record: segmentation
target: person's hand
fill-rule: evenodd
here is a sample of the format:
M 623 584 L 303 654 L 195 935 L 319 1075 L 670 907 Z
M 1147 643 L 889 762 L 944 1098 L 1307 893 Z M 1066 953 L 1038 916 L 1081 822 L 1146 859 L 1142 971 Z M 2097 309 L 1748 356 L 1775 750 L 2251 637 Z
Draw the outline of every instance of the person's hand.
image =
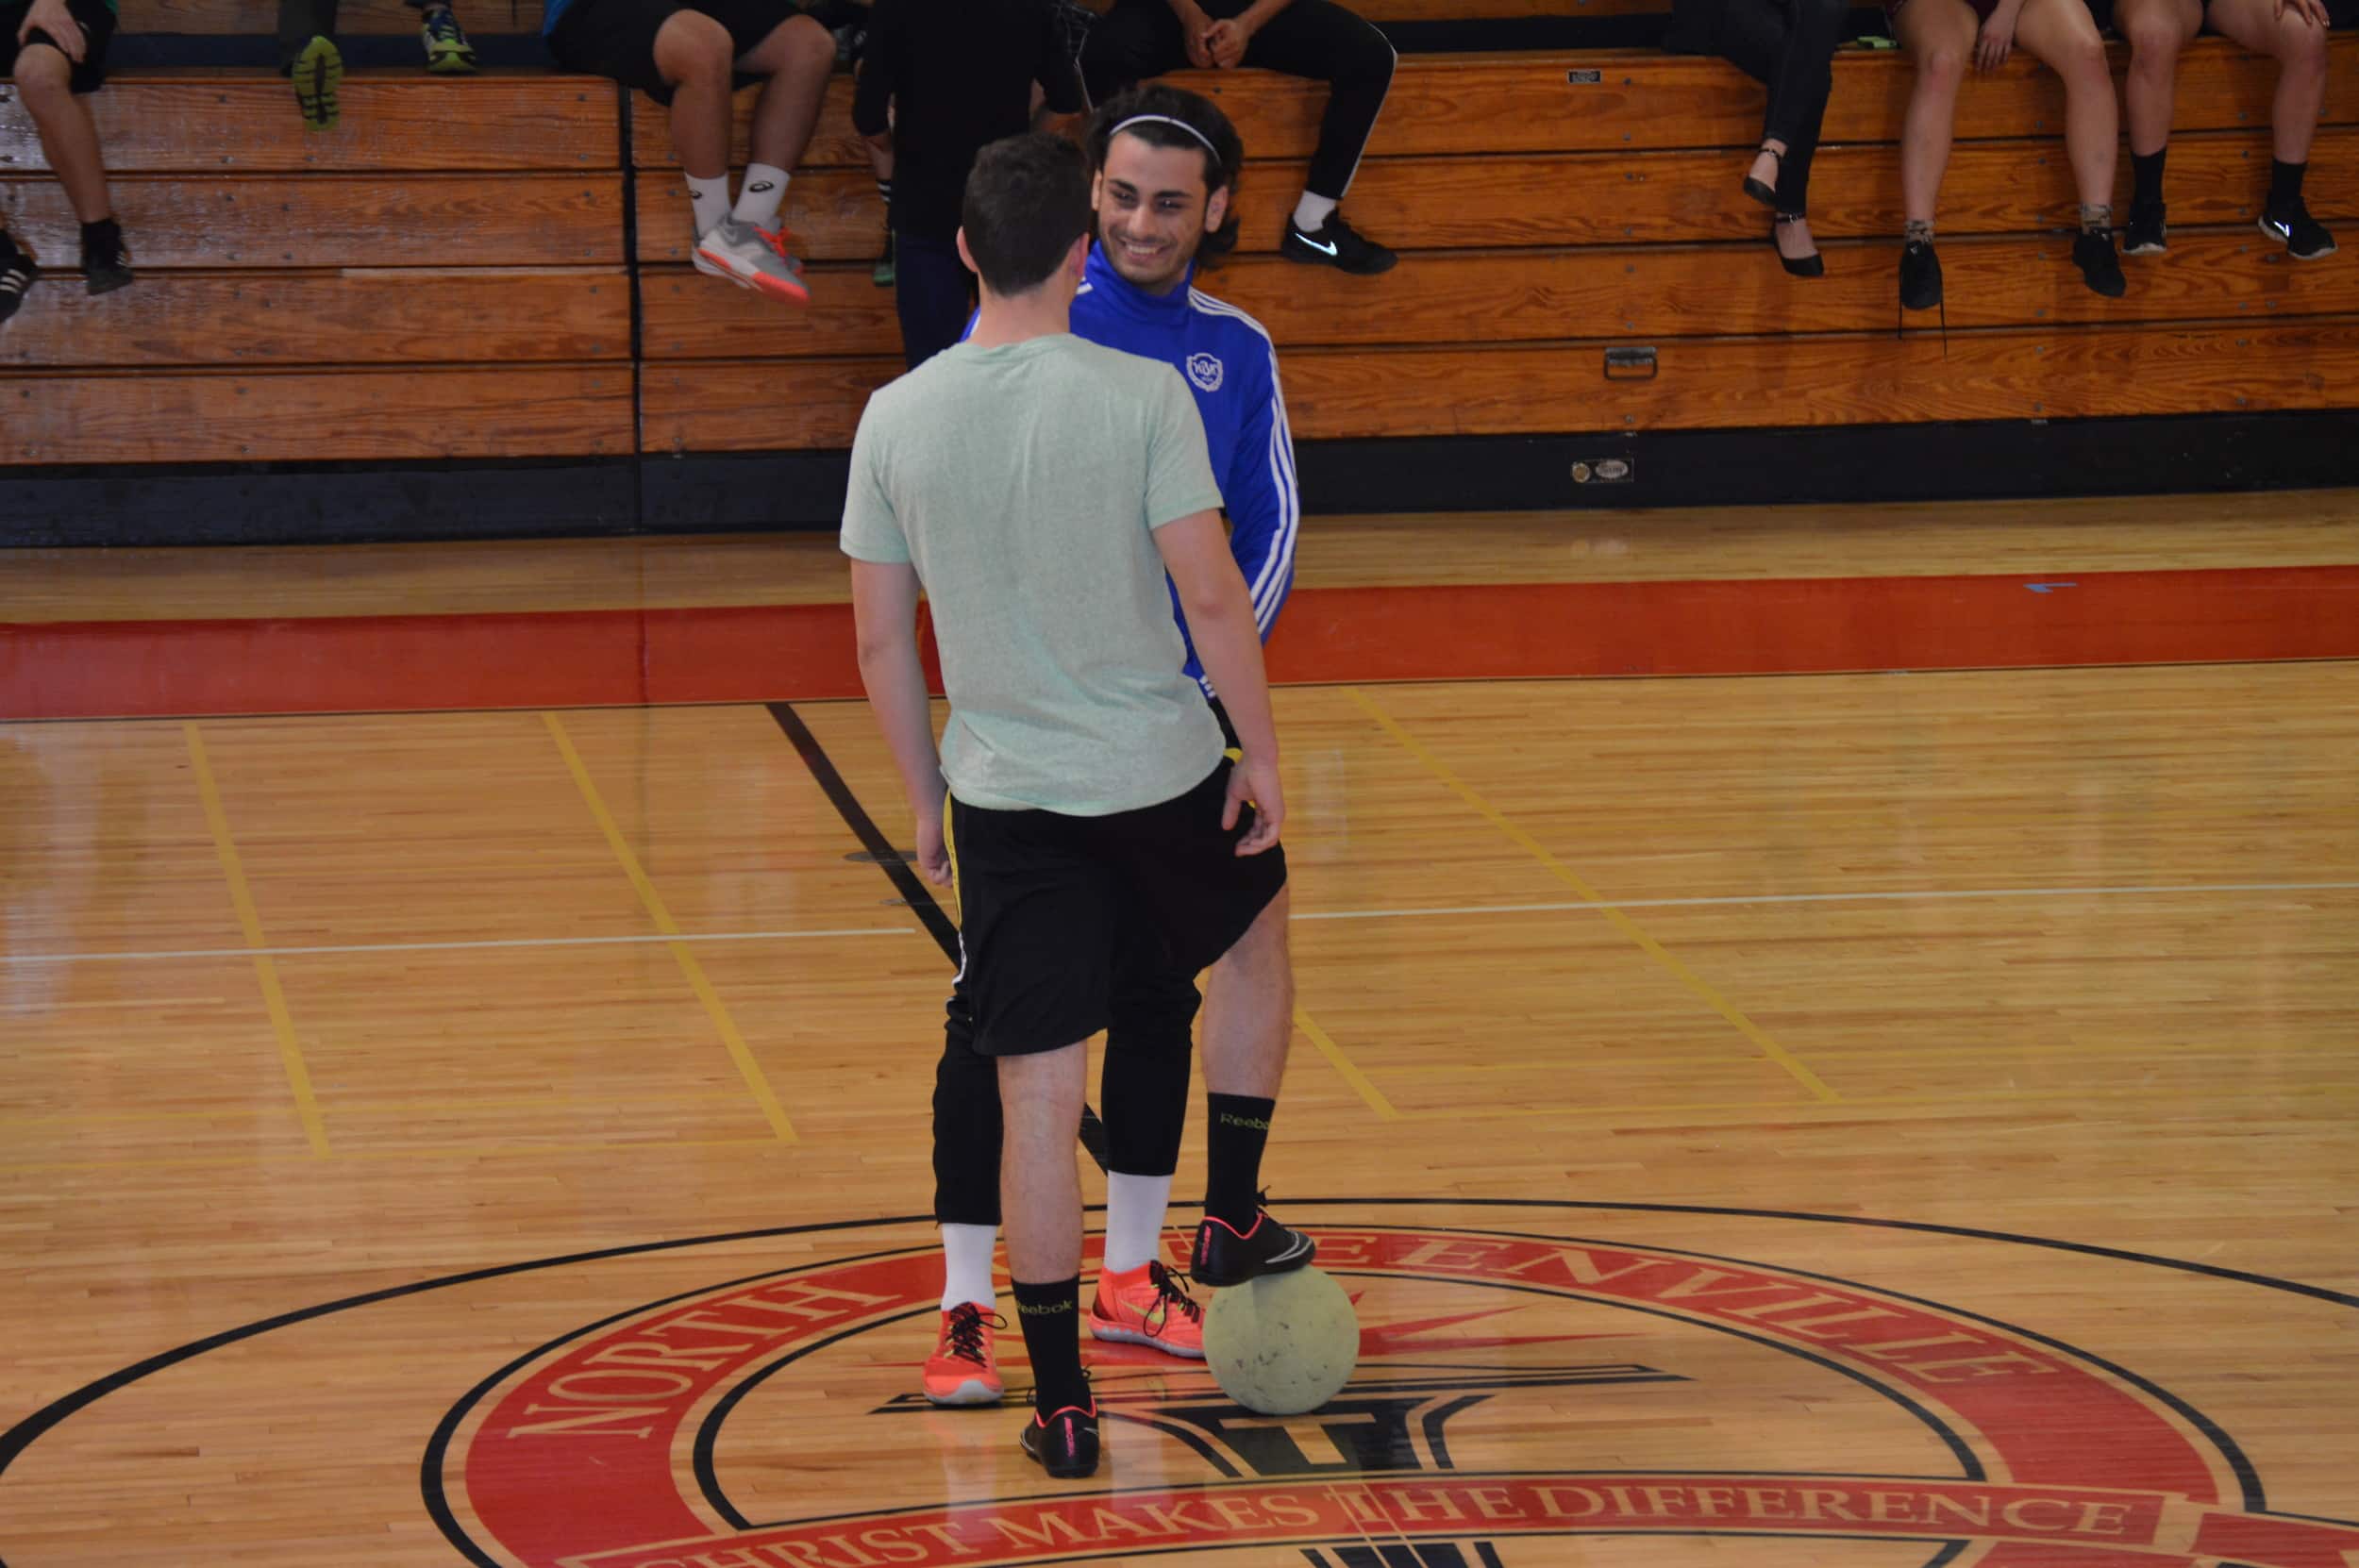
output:
M 1978 69 L 1986 73 L 1998 70 L 2010 56 L 2020 7 L 2002 4 L 1982 25 L 1976 47 L 1975 58 Z
M 1214 25 L 1210 17 L 1192 0 L 1180 0 L 1175 8 L 1180 23 L 1183 42 L 1189 63 L 1196 69 L 1212 69 L 1214 62 L 1206 41 Z
M 2323 0 L 2276 0 L 2274 15 L 2281 22 L 2290 10 L 2305 22 L 2323 29 L 2331 26 L 2331 16 Z
M 1234 69 L 1243 62 L 1252 34 L 1241 19 L 1226 19 L 1213 24 L 1205 36 L 1205 46 L 1215 67 L 1221 69 Z
M 1285 809 L 1278 771 L 1273 763 L 1248 753 L 1230 769 L 1222 818 L 1223 829 L 1234 829 L 1245 807 L 1250 804 L 1255 813 L 1253 824 L 1236 844 L 1234 853 L 1241 858 L 1263 853 L 1279 842 Z
M 942 813 L 937 810 L 929 813 L 919 813 L 915 823 L 915 864 L 927 881 L 939 888 L 950 889 L 953 880 Z
M 83 63 L 87 50 L 87 42 L 82 29 L 71 15 L 63 0 L 35 0 L 17 32 L 16 41 L 21 49 L 32 32 L 39 30 L 47 34 L 75 64 Z

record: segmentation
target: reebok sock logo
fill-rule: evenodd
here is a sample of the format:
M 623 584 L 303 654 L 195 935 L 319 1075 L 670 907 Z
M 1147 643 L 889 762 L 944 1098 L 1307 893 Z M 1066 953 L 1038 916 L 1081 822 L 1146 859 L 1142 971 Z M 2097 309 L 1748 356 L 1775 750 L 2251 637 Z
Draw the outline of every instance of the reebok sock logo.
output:
M 1028 1316 L 1047 1316 L 1077 1311 L 1076 1303 L 1070 1300 L 1062 1300 L 1057 1302 L 1039 1305 L 1018 1304 L 1018 1313 Z
M 1246 1117 L 1224 1111 L 1219 1118 L 1222 1125 L 1238 1126 L 1266 1132 L 1272 1128 L 1269 1120 Z

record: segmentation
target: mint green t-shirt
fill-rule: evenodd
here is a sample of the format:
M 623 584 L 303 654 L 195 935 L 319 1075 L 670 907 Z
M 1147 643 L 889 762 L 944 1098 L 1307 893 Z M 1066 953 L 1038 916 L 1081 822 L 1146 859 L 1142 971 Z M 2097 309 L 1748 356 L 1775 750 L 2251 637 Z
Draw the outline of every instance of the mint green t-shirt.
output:
M 1221 505 L 1194 397 L 1172 366 L 1061 335 L 987 349 L 962 342 L 875 393 L 856 434 L 841 545 L 846 556 L 872 562 L 913 564 L 930 604 L 951 710 L 941 746 L 950 792 L 970 807 L 1096 816 L 1155 805 L 1190 790 L 1216 766 L 1224 742 L 1207 703 L 1182 668 L 1185 656 L 1153 529 Z

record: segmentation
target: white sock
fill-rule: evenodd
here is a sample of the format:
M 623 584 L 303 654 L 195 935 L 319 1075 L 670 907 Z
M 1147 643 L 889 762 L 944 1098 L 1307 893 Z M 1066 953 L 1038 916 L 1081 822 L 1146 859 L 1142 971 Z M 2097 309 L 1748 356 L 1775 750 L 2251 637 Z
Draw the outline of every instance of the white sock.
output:
M 1162 1258 L 1162 1236 L 1173 1177 L 1169 1175 L 1151 1176 L 1109 1172 L 1103 1267 L 1106 1272 L 1128 1272 Z
M 695 237 L 700 240 L 729 214 L 728 180 L 726 172 L 720 176 L 709 181 L 687 175 L 687 183 L 692 201 Z
M 737 219 L 765 229 L 776 229 L 790 176 L 787 171 L 772 166 L 756 163 L 747 166 L 732 215 Z
M 1339 205 L 1338 200 L 1314 194 L 1306 191 L 1299 199 L 1294 213 L 1294 223 L 1297 228 L 1307 233 L 1314 233 L 1324 225 Z
M 987 1311 L 995 1311 L 994 1259 L 997 1227 L 993 1226 L 943 1224 L 940 1228 L 944 1251 L 945 1284 L 941 1309 L 947 1311 L 969 1302 L 979 1305 Z

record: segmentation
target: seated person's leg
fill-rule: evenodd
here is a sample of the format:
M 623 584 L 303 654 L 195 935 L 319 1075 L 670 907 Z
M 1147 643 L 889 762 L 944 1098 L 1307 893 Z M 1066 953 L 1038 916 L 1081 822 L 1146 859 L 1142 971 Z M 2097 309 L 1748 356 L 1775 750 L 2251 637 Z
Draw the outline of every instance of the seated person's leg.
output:
M 1905 242 L 1900 263 L 1900 297 L 1905 309 L 1932 309 L 1942 301 L 1942 277 L 1933 246 L 1935 207 L 1952 140 L 1956 97 L 1978 37 L 1979 22 L 1975 9 L 1964 0 L 1906 0 L 1891 14 L 1895 35 L 1913 58 L 1916 70 L 1902 128 L 1901 167 Z
M 2112 203 L 2118 151 L 2119 110 L 2103 43 L 2085 0 L 2025 0 L 2016 35 L 2026 50 L 2057 73 L 2066 87 L 2066 143 L 2078 189 L 2080 230 L 2072 247 L 2072 259 L 2092 292 L 2117 298 L 2127 292 L 2112 232 Z
M 2133 198 L 2126 226 L 2126 251 L 2132 255 L 2160 255 L 2167 247 L 2167 223 L 2163 181 L 2173 108 L 2176 60 L 2183 47 L 2195 37 L 2201 24 L 2200 0 L 2115 0 L 2114 27 L 2131 46 L 2132 55 L 2123 89 L 2133 173 Z
M 743 6 L 740 0 L 706 0 L 728 8 L 720 12 L 738 46 L 734 68 L 743 75 L 766 78 L 756 105 L 750 134 L 750 155 L 745 184 L 734 215 L 763 229 L 776 229 L 790 174 L 806 151 L 816 125 L 836 56 L 834 37 L 812 17 L 790 14 L 778 21 L 777 0 L 760 0 L 756 6 Z
M 81 225 L 81 258 L 88 292 L 105 293 L 134 281 L 120 228 L 114 217 L 96 129 L 85 99 L 104 83 L 106 53 L 111 39 L 113 17 L 98 0 L 71 0 L 67 17 L 55 23 L 60 38 L 39 26 L 29 30 L 12 66 L 16 86 L 40 133 L 45 154 Z
M 1085 86 L 1092 104 L 1102 104 L 1135 84 L 1188 66 L 1192 61 L 1180 23 L 1164 0 L 1115 0 L 1115 4 L 1090 30 L 1079 58 Z
M 1293 260 L 1334 266 L 1366 275 L 1390 270 L 1397 259 L 1392 251 L 1359 235 L 1338 212 L 1388 94 L 1397 55 L 1379 29 L 1333 0 L 1298 0 L 1274 16 L 1246 43 L 1244 64 L 1330 82 L 1330 91 L 1306 182 L 1283 242 L 1282 253 Z M 1232 14 L 1246 8 L 1238 0 L 1215 0 L 1214 10 Z
M 2273 106 L 2273 169 L 2261 226 L 2286 242 L 2296 259 L 2315 259 L 2334 253 L 2336 247 L 2332 235 L 2309 214 L 2300 191 L 2311 143 L 2324 107 L 2327 74 L 2327 29 L 2323 5 L 2317 0 L 2290 4 L 2280 14 L 2270 0 L 2214 0 L 2207 16 L 2209 25 L 2251 51 L 2273 56 L 2279 62 L 2279 76 Z

